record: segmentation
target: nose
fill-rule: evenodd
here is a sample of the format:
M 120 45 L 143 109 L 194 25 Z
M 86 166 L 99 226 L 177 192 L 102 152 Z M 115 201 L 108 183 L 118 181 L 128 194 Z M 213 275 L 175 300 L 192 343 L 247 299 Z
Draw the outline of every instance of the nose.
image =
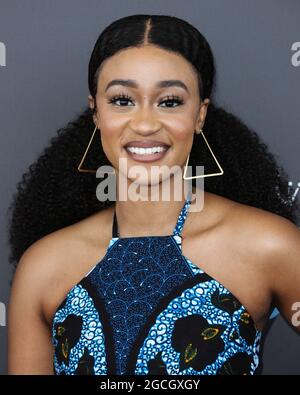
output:
M 160 130 L 161 128 L 161 123 L 155 116 L 152 111 L 144 108 L 136 112 L 133 119 L 131 120 L 130 125 L 131 129 L 136 133 L 146 135 L 154 133 Z

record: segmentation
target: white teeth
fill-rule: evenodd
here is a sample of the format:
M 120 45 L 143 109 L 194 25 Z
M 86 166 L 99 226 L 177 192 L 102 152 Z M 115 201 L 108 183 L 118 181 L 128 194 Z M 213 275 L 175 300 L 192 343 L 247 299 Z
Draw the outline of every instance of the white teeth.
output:
M 166 150 L 166 147 L 158 146 L 156 147 L 148 148 L 130 147 L 125 148 L 130 152 L 142 155 L 152 154 L 157 152 L 161 152 Z

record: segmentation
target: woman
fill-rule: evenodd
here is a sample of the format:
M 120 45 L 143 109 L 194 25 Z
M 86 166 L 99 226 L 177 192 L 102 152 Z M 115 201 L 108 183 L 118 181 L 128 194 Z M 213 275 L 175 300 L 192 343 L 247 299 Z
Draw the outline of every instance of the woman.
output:
M 115 21 L 102 32 L 95 45 L 89 64 L 89 108 L 59 133 L 21 182 L 13 202 L 10 229 L 11 261 L 18 263 L 12 287 L 9 310 L 9 372 L 28 374 L 254 374 L 259 370 L 261 334 L 278 310 L 294 329 L 299 331 L 295 317 L 295 302 L 300 301 L 300 234 L 296 224 L 298 207 L 290 205 L 286 176 L 255 132 L 249 130 L 237 117 L 214 105 L 211 96 L 215 73 L 213 56 L 209 44 L 197 29 L 181 19 L 169 16 L 133 15 Z M 186 181 L 186 166 L 204 165 L 204 175 L 193 175 L 193 192 L 197 191 L 196 180 L 205 177 L 204 208 L 194 211 L 191 196 L 167 200 L 121 200 L 118 184 L 116 198 L 103 202 L 97 200 L 94 169 L 111 163 L 114 173 L 128 182 L 128 192 L 137 180 L 128 172 L 137 164 L 147 171 L 136 183 L 141 186 L 160 186 L 169 180 L 172 191 L 184 191 L 172 175 L 147 179 L 153 166 L 179 166 Z M 119 159 L 126 159 L 128 174 L 120 164 Z M 97 143 L 91 144 L 96 131 Z

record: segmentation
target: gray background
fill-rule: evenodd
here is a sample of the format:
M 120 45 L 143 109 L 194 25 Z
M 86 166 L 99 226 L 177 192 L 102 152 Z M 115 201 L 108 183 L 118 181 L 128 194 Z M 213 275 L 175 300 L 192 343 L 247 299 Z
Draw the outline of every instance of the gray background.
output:
M 0 111 L 1 151 L 0 160 L 1 182 L 0 207 L 1 222 L 0 235 L 1 272 L 0 279 L 0 302 L 7 304 L 9 296 L 9 285 L 11 270 L 7 261 L 8 254 L 6 212 L 17 183 L 30 164 L 34 161 L 56 131 L 87 105 L 87 70 L 89 57 L 95 42 L 101 30 L 114 20 L 127 15 L 141 13 L 174 15 L 193 23 L 205 36 L 213 49 L 217 66 L 216 93 L 217 103 L 238 115 L 263 138 L 288 172 L 290 181 L 295 184 L 300 181 L 299 166 L 299 149 L 300 145 L 299 120 L 300 67 L 292 64 L 292 44 L 300 41 L 299 19 L 300 15 L 300 0 L 255 0 L 249 1 L 243 0 L 171 0 L 167 1 L 109 0 L 46 0 L 6 1 L 0 0 L 0 41 L 6 45 L 6 67 L 0 67 Z M 264 348 L 264 374 L 300 374 L 299 356 L 300 350 L 300 337 L 279 316 L 270 330 Z M 7 327 L 0 327 L 0 373 L 6 374 L 7 350 Z

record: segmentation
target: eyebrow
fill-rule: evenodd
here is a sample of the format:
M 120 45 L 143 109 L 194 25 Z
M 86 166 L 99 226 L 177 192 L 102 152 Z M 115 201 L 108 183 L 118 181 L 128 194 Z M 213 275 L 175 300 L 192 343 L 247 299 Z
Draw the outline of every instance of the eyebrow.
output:
M 172 87 L 174 86 L 182 88 L 188 92 L 186 93 L 190 93 L 186 85 L 180 80 L 161 80 L 156 83 L 155 88 L 159 89 L 160 88 Z M 120 85 L 129 87 L 134 88 L 138 88 L 138 84 L 137 81 L 129 79 L 114 79 L 108 83 L 106 87 L 105 92 L 112 86 L 116 85 Z

